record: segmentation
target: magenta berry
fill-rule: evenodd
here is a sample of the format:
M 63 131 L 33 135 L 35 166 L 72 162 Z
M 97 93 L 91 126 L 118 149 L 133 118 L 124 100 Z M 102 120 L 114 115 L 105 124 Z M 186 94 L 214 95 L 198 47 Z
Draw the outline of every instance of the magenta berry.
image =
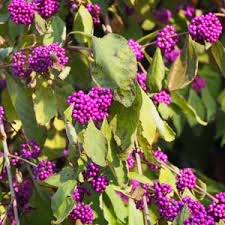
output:
M 80 201 L 84 198 L 85 194 L 90 195 L 91 193 L 90 194 L 90 190 L 89 188 L 85 188 L 83 185 L 79 184 L 79 186 L 78 184 L 73 194 L 73 199 L 76 201 Z
M 151 184 L 142 184 L 141 188 L 142 187 L 144 191 L 143 196 L 146 196 L 146 201 L 149 206 L 151 203 L 151 198 L 149 190 L 148 192 L 150 185 Z M 136 208 L 140 210 L 143 210 L 144 208 L 144 204 L 143 200 L 135 200 Z M 138 185 L 139 181 L 138 183 L 136 182 L 137 187 L 139 184 Z M 132 187 L 133 189 L 133 186 Z
M 175 178 L 179 181 L 176 184 L 178 189 L 181 191 L 184 191 L 185 187 L 189 188 L 190 189 L 194 189 L 196 185 L 197 178 L 196 177 L 190 168 L 186 168 L 184 169 L 180 169 L 180 175 L 179 175 Z
M 218 40 L 222 32 L 222 26 L 218 18 L 212 13 L 209 13 L 205 15 L 198 16 L 192 19 L 190 24 L 189 25 L 188 29 L 191 36 L 195 41 L 201 44 L 204 44 L 205 42 L 214 43 Z
M 193 18 L 195 15 L 195 8 L 193 6 L 186 2 L 181 2 L 183 3 L 179 3 L 176 7 L 175 9 L 176 13 L 179 13 L 179 11 L 182 11 L 185 16 L 189 19 Z
M 90 178 L 98 176 L 99 172 L 100 172 L 100 168 L 96 163 L 92 162 L 86 165 L 86 170 L 82 171 L 83 176 L 85 181 L 86 181 Z
M 135 164 L 135 160 L 133 154 L 134 156 L 134 151 L 132 150 L 129 155 L 127 159 L 128 168 L 131 169 L 133 168 Z
M 25 78 L 30 75 L 32 71 L 27 62 L 27 55 L 26 57 L 25 53 L 21 52 L 15 52 L 13 55 L 12 61 L 13 67 L 13 71 L 14 75 L 22 78 Z
M 128 41 L 128 45 L 130 46 L 134 53 L 137 60 L 140 61 L 143 57 L 144 59 L 144 50 L 142 49 L 142 45 L 140 45 L 137 41 L 136 43 L 133 39 L 129 39 Z
M 34 159 L 38 158 L 39 154 L 40 156 L 41 150 L 39 146 L 38 146 L 34 140 L 32 140 L 27 144 L 28 143 L 21 144 L 21 148 L 20 153 L 21 153 L 21 157 L 27 159 L 34 158 Z
M 84 202 L 79 202 L 76 207 L 76 208 L 71 211 L 69 217 L 74 224 L 78 219 L 79 221 L 80 219 L 81 223 L 86 224 L 91 224 L 94 219 L 94 215 L 92 210 L 90 206 L 85 204 Z
M 145 73 L 141 72 L 138 72 L 136 75 L 136 79 L 138 82 L 141 88 L 145 91 L 147 90 L 146 81 L 146 77 Z
M 106 88 L 95 87 L 90 90 L 88 94 L 86 94 L 82 91 L 75 92 L 72 96 L 69 96 L 67 102 L 70 104 L 74 104 L 74 106 L 72 114 L 73 118 L 78 122 L 82 124 L 89 121 L 90 118 L 95 121 L 102 121 L 109 116 L 108 109 L 112 102 L 113 95 L 110 91 L 110 89 Z
M 107 177 L 103 176 L 99 176 L 95 178 L 90 181 L 91 184 L 93 189 L 97 192 L 99 192 L 103 193 L 108 185 L 109 185 L 109 179 Z
M 167 62 L 174 62 L 181 53 L 181 49 L 175 49 L 170 52 L 166 52 L 164 55 Z
M 54 15 L 59 11 L 60 7 L 60 1 L 58 0 L 34 0 L 34 1 L 36 4 L 38 8 L 38 10 L 37 10 L 40 15 L 44 18 L 48 18 Z
M 165 8 L 161 10 L 156 10 L 154 13 L 155 18 L 161 22 L 162 23 L 166 23 L 171 19 L 172 15 L 171 11 Z
M 3 106 L 0 105 L 0 123 L 2 121 L 4 117 L 4 112 L 5 114 Z
M 156 158 L 157 160 L 162 162 L 167 163 L 168 161 L 168 156 L 166 154 L 159 150 L 155 150 L 154 149 L 153 154 Z M 148 166 L 150 167 L 148 168 L 155 170 L 159 170 L 160 168 L 160 166 L 150 163 Z
M 165 105 L 169 105 L 171 101 L 171 97 L 169 93 L 166 91 L 164 90 L 158 93 L 153 96 L 153 100 L 157 102 L 158 103 L 164 103 Z
M 208 213 L 214 218 L 216 222 L 219 222 L 219 220 L 223 220 L 225 223 L 225 192 L 222 192 L 217 194 L 216 193 L 215 198 L 219 200 L 218 201 L 217 203 L 214 199 L 212 202 L 208 207 Z
M 179 39 L 178 35 L 175 31 L 175 28 L 173 26 L 169 25 L 167 25 L 158 33 L 156 43 L 158 47 L 162 50 L 162 52 L 166 53 L 171 52 L 174 48 Z
M 34 178 L 37 179 L 44 180 L 48 178 L 48 177 L 54 173 L 55 169 L 55 164 L 50 161 L 48 161 L 45 159 L 43 159 L 41 163 L 40 161 L 36 167 L 35 166 L 33 170 Z
M 198 76 L 197 75 L 192 83 L 192 88 L 198 93 L 200 93 L 202 89 L 206 86 L 206 81 L 201 78 Z
M 12 21 L 18 24 L 26 24 L 24 25 L 30 24 L 33 22 L 34 18 L 34 10 L 37 10 L 37 6 L 36 4 L 32 2 L 28 2 L 25 0 L 14 0 L 9 4 L 8 9 L 10 13 L 10 17 Z
M 101 9 L 99 5 L 97 4 L 87 4 L 86 7 L 87 11 L 88 10 L 92 17 L 94 25 L 95 24 L 99 24 L 101 23 L 100 18 L 100 11 Z
M 69 150 L 68 149 L 64 149 L 63 152 L 64 156 L 68 156 L 69 154 Z
M 11 160 L 10 160 L 12 164 L 12 165 L 17 166 L 19 162 L 19 159 L 17 158 L 11 158 Z M 15 152 L 14 155 L 17 156 L 19 155 L 18 152 Z

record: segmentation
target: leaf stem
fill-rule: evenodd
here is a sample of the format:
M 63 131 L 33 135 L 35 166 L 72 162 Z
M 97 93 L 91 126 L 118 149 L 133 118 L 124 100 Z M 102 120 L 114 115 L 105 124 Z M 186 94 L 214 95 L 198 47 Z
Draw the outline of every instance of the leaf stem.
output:
M 0 130 L 3 137 L 2 143 L 3 145 L 4 154 L 5 162 L 7 171 L 8 181 L 9 179 L 9 184 L 11 195 L 11 199 L 13 207 L 14 215 L 16 223 L 16 225 L 20 225 L 20 223 L 18 213 L 17 202 L 16 197 L 13 186 L 13 181 L 11 171 L 11 167 L 9 157 L 9 152 L 7 142 L 7 138 L 4 127 L 3 122 L 1 119 L 0 124 Z
M 85 50 L 90 52 L 94 51 L 90 48 L 81 46 L 74 46 L 68 45 L 67 47 L 68 49 L 77 51 L 78 49 L 78 51 L 83 50 Z

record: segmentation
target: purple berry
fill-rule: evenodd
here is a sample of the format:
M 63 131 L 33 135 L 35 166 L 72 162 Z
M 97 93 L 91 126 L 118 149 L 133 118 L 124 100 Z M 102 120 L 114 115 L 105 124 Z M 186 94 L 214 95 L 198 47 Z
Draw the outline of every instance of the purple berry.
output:
M 33 2 L 28 2 L 25 0 L 14 0 L 9 4 L 8 9 L 10 13 L 10 17 L 12 21 L 18 24 L 30 24 L 33 22 L 34 18 L 34 10 L 37 10 L 37 5 Z
M 87 205 L 83 202 L 79 202 L 76 206 L 76 208 L 71 211 L 69 217 L 74 224 L 78 219 L 79 221 L 80 219 L 81 223 L 86 224 L 91 224 L 94 219 L 94 215 L 92 209 L 89 205 Z
M 216 193 L 215 198 L 219 200 L 218 201 L 217 203 L 214 199 L 212 202 L 208 207 L 208 213 L 214 218 L 216 222 L 220 222 L 218 221 L 221 220 L 225 222 L 225 192 L 222 192 L 217 194 Z
M 96 163 L 92 162 L 86 165 L 86 170 L 82 171 L 83 176 L 85 181 L 86 181 L 90 178 L 92 178 L 98 176 L 99 172 L 100 172 L 100 168 Z
M 198 16 L 192 19 L 190 24 L 189 25 L 188 29 L 191 36 L 195 41 L 201 44 L 204 44 L 205 42 L 214 43 L 218 40 L 222 32 L 222 26 L 218 18 L 212 13 L 209 13 L 205 15 Z
M 167 163 L 168 161 L 168 156 L 161 151 L 159 150 L 155 150 L 154 149 L 153 154 L 156 158 L 157 160 L 162 162 Z M 148 163 L 149 168 L 155 170 L 159 170 L 160 168 L 160 166 L 150 163 L 149 165 Z
M 68 149 L 64 149 L 63 152 L 64 156 L 68 156 L 69 154 L 69 150 Z
M 192 88 L 198 93 L 200 93 L 202 89 L 206 86 L 206 81 L 202 79 L 198 76 L 197 75 L 192 83 Z
M 147 90 L 146 81 L 146 77 L 145 73 L 141 72 L 138 72 L 136 75 L 136 79 L 142 89 L 145 91 Z
M 75 92 L 72 96 L 69 96 L 67 101 L 70 105 L 74 103 L 74 107 L 72 113 L 73 118 L 78 122 L 82 124 L 89 121 L 90 117 L 94 121 L 102 121 L 109 116 L 108 109 L 112 102 L 113 96 L 111 92 L 110 93 L 110 89 L 106 88 L 95 87 L 90 90 L 88 94 L 86 94 L 82 91 Z
M 137 60 L 140 61 L 143 57 L 144 59 L 144 50 L 142 49 L 142 45 L 140 45 L 137 41 L 136 43 L 133 39 L 129 39 L 128 41 L 128 45 L 130 46 L 134 53 Z
M 158 103 L 164 103 L 165 105 L 169 105 L 171 101 L 171 97 L 169 93 L 166 91 L 164 90 L 158 93 L 153 96 L 153 100 L 157 102 Z
M 161 10 L 156 10 L 154 13 L 154 17 L 162 23 L 166 23 L 171 19 L 172 15 L 171 11 L 165 8 Z
M 103 193 L 108 185 L 109 185 L 109 179 L 107 177 L 103 176 L 100 176 L 96 177 L 91 180 L 90 181 L 91 184 L 93 189 L 97 192 L 99 192 Z
M 92 17 L 94 25 L 95 24 L 99 24 L 101 23 L 100 18 L 100 11 L 101 9 L 99 5 L 97 4 L 87 4 L 86 7 L 87 11 L 88 10 Z
M 132 150 L 129 155 L 127 159 L 128 168 L 131 170 L 134 166 L 136 161 L 135 162 L 134 154 L 134 150 Z
M 41 150 L 39 146 L 38 146 L 34 140 L 32 140 L 28 143 L 25 143 L 20 146 L 21 147 L 20 154 L 21 152 L 21 157 L 27 159 L 34 158 L 34 159 L 38 158 L 39 154 L 40 156 Z
M 43 18 L 47 18 L 51 17 L 59 11 L 60 7 L 60 0 L 34 0 L 34 1 L 36 4 L 38 8 L 37 10 L 39 15 L 40 14 Z
M 55 172 L 55 164 L 50 161 L 48 161 L 45 159 L 43 159 L 41 163 L 40 161 L 37 166 L 33 168 L 33 172 L 35 180 L 36 179 L 44 180 L 46 179 Z
M 171 52 L 174 48 L 179 39 L 179 37 L 177 33 L 175 32 L 175 28 L 173 26 L 169 25 L 167 25 L 158 33 L 156 43 L 159 48 L 165 53 Z
M 176 176 L 176 178 L 178 181 L 176 184 L 178 189 L 181 191 L 184 191 L 185 187 L 189 188 L 190 189 L 194 189 L 196 185 L 197 178 L 196 177 L 190 168 L 186 168 L 184 169 L 180 169 L 180 175 Z
M 22 78 L 26 78 L 30 75 L 32 71 L 27 62 L 27 55 L 26 57 L 25 53 L 21 52 L 15 52 L 13 55 L 12 61 L 13 67 L 13 71 L 14 75 L 19 77 Z
M 167 62 L 174 62 L 181 53 L 181 49 L 175 49 L 170 52 L 165 53 L 164 55 Z
M 80 185 L 77 185 L 76 189 L 73 194 L 73 199 L 76 201 L 80 201 L 84 198 L 85 194 L 90 195 L 91 193 L 90 194 L 90 190 L 89 188 L 85 188 L 83 185 L 79 184 Z
M 193 18 L 195 15 L 195 8 L 188 3 L 186 2 L 181 2 L 183 3 L 179 3 L 175 8 L 175 12 L 178 13 L 179 13 L 180 9 L 182 11 L 185 16 L 189 19 Z
M 4 112 L 5 114 L 3 106 L 0 105 L 0 123 L 2 121 L 4 117 Z

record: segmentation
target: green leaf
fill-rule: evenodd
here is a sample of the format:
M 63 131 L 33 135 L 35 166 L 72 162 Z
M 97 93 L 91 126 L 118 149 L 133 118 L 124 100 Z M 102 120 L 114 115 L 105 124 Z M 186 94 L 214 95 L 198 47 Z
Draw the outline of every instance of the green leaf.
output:
M 173 92 L 172 94 L 171 92 L 172 102 L 172 103 L 176 104 L 182 111 L 185 114 L 195 120 L 200 124 L 205 126 L 206 124 L 207 126 L 207 122 L 203 121 L 197 114 L 195 110 L 190 106 L 184 98 L 184 97 L 178 94 L 176 94 Z
M 61 171 L 58 173 L 51 176 L 47 178 L 44 182 L 52 186 L 57 187 L 63 186 L 68 181 L 72 181 L 76 180 L 78 172 L 77 171 L 76 172 L 74 168 L 70 167 L 67 167 L 65 168 Z
M 73 30 L 75 31 L 79 31 L 84 33 L 88 35 L 92 35 L 93 33 L 93 21 L 92 17 L 86 8 L 82 5 L 79 8 L 78 12 L 75 15 L 73 23 Z M 76 34 L 75 37 L 79 42 L 83 43 L 87 42 L 87 38 L 82 35 Z
M 61 43 L 65 41 L 66 39 L 66 26 L 64 21 L 58 16 L 54 16 L 51 18 L 51 22 L 48 26 L 48 31 L 44 36 L 43 40 L 43 44 L 49 45 L 55 42 Z
M 0 48 L 0 59 L 1 61 L 8 57 L 13 51 L 13 48 L 12 47 L 9 47 L 5 48 Z
M 35 18 L 35 25 L 36 29 L 39 33 L 41 35 L 45 34 L 47 31 L 46 27 L 46 23 L 44 19 L 36 12 L 34 12 Z
M 36 35 L 32 34 L 28 35 L 24 35 L 20 36 L 19 40 L 19 44 L 18 48 L 31 48 L 35 46 L 36 44 L 37 39 L 36 41 Z
M 34 108 L 36 119 L 38 123 L 38 124 L 43 125 L 47 124 L 56 114 L 57 112 L 57 102 L 56 98 L 55 93 L 51 86 L 49 86 L 45 83 L 40 84 L 42 85 L 37 86 L 33 96 L 34 104 Z
M 123 159 L 127 159 L 128 156 L 131 148 L 134 142 L 134 138 L 137 130 L 139 115 L 139 105 L 135 102 L 131 107 L 127 108 L 123 106 L 123 105 L 116 102 L 114 102 L 111 107 L 110 114 L 110 126 L 115 140 L 117 144 L 120 148 L 120 155 Z
M 224 223 L 221 219 L 218 223 L 215 224 L 218 225 L 225 225 L 225 221 Z
M 196 188 L 192 190 L 192 194 L 197 198 L 195 199 L 202 200 L 205 198 L 206 194 L 205 194 L 207 190 L 207 187 L 205 183 L 199 179 L 197 179 L 196 186 L 197 184 L 200 188 L 201 187 L 202 190 L 205 190 L 203 191 L 199 190 Z
M 10 97 L 13 105 L 15 109 L 18 116 L 22 122 L 26 136 L 30 139 L 34 139 L 40 146 L 42 146 L 45 140 L 46 136 L 45 129 L 38 126 L 37 123 L 35 116 L 31 95 L 28 90 L 24 87 L 19 79 L 15 77 L 7 76 L 7 85 Z
M 225 111 L 225 88 L 221 93 L 218 98 L 218 102 L 219 102 L 221 106 L 221 109 L 224 113 Z
M 160 171 L 159 179 L 159 183 L 162 184 L 162 183 L 171 185 L 172 189 L 176 192 L 177 192 L 176 183 L 177 181 L 174 174 L 167 168 L 163 166 Z
M 162 89 L 162 84 L 165 74 L 165 68 L 160 48 L 157 48 L 154 54 L 153 61 L 151 65 L 150 69 L 147 75 L 147 85 L 151 93 L 158 92 Z
M 98 86 L 107 87 L 114 90 L 114 100 L 118 101 L 127 107 L 131 106 L 135 98 L 135 90 L 136 88 L 135 83 L 136 83 L 135 79 L 136 75 L 137 67 L 136 59 L 134 53 L 128 44 L 126 39 L 121 36 L 117 34 L 107 34 L 102 38 L 98 38 L 94 37 L 92 41 L 93 48 L 95 61 L 92 66 L 92 76 L 93 80 Z
M 216 41 L 218 42 L 214 43 L 210 49 L 210 51 L 213 57 L 220 72 L 225 76 L 225 65 L 224 63 L 225 59 L 225 55 L 224 48 L 221 42 L 220 41 Z
M 107 143 L 105 138 L 101 131 L 96 128 L 95 125 L 91 119 L 88 124 L 88 126 L 84 133 L 84 152 L 97 164 L 101 166 L 105 166 L 107 165 L 106 161 L 107 149 Z
M 76 181 L 74 180 L 72 181 L 68 181 L 58 188 L 57 192 L 53 195 L 52 199 L 51 206 L 53 213 L 53 214 L 56 219 L 57 220 L 52 222 L 55 224 L 59 224 L 63 222 L 67 217 L 73 208 L 75 208 L 76 205 L 74 200 L 73 200 L 71 196 L 72 196 L 74 189 L 76 185 Z
M 143 212 L 142 214 L 141 210 L 136 209 L 135 203 L 134 203 L 133 199 L 129 199 L 129 217 L 128 217 L 129 219 L 128 224 L 131 225 L 143 225 L 145 224 L 143 218 Z
M 133 179 L 138 181 L 143 184 L 148 184 L 153 185 L 153 180 L 152 180 L 147 177 L 136 172 L 129 172 L 128 176 L 129 176 L 130 179 Z
M 201 97 L 204 105 L 206 109 L 207 119 L 207 121 L 211 121 L 214 120 L 216 114 L 217 108 L 216 102 L 212 96 L 211 95 L 208 88 L 206 86 L 205 88 L 201 90 Z
M 173 225 L 179 225 L 183 224 L 185 220 L 191 216 L 191 214 L 188 208 L 188 206 L 186 203 L 185 205 L 179 214 L 175 219 L 172 224 Z
M 114 140 L 113 139 L 110 127 L 106 119 L 105 118 L 102 124 L 101 129 L 101 130 L 103 134 L 107 141 L 108 145 L 108 149 L 107 156 L 106 158 L 111 170 L 115 177 L 118 183 L 121 187 L 128 183 L 128 175 L 127 177 L 128 171 L 127 166 L 125 161 L 120 160 L 118 156 L 118 152 L 116 147 L 117 147 Z
M 197 115 L 199 115 L 200 118 L 205 118 L 205 113 L 206 115 L 205 108 L 201 99 L 196 92 L 192 89 L 190 89 L 189 92 L 188 105 L 189 103 L 191 107 L 196 111 Z M 188 121 L 191 127 L 195 126 L 197 123 L 197 121 L 195 119 L 188 117 Z
M 144 36 L 137 40 L 138 43 L 142 44 L 146 44 L 152 40 L 152 39 L 156 37 L 159 31 L 159 30 L 152 32 Z
M 110 185 L 106 187 L 105 194 L 108 196 L 113 207 L 114 212 L 117 217 L 121 222 L 126 224 L 128 213 L 127 207 L 125 207 L 121 198 L 115 191 L 114 186 Z
M 176 60 L 173 64 L 170 70 L 169 74 L 168 83 L 168 87 L 170 91 L 172 91 L 180 89 L 186 86 L 193 81 L 194 77 L 197 75 L 198 65 L 197 55 L 190 36 L 189 36 L 186 41 L 185 45 L 180 56 L 178 56 Z

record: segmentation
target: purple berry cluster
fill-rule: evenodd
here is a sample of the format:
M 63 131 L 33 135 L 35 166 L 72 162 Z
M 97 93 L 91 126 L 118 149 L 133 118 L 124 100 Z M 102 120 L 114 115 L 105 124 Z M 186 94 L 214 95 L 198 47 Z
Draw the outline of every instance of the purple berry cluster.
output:
M 167 25 L 158 33 L 156 42 L 157 46 L 161 49 L 163 53 L 167 53 L 172 51 L 174 48 L 179 39 L 178 34 L 176 32 L 174 27 L 170 25 Z
M 218 40 L 222 32 L 222 26 L 218 18 L 212 13 L 208 13 L 208 14 L 195 17 L 191 20 L 191 22 L 188 27 L 189 33 L 193 39 L 197 42 L 201 44 L 204 44 L 205 42 L 214 43 Z
M 164 55 L 167 62 L 174 62 L 181 53 L 181 49 L 175 49 L 170 52 L 165 53 Z
M 92 162 L 88 164 L 87 163 L 86 170 L 82 171 L 83 176 L 85 181 L 90 183 L 92 187 L 96 192 L 100 192 L 103 193 L 108 185 L 109 185 L 109 179 L 105 176 L 103 176 L 99 175 L 100 169 L 100 167 L 96 164 L 93 162 Z
M 165 105 L 169 105 L 171 101 L 171 97 L 169 93 L 166 91 L 164 90 L 158 93 L 153 96 L 153 100 L 157 102 L 158 103 L 164 103 Z
M 171 11 L 165 8 L 161 9 L 163 10 L 158 10 L 154 12 L 154 16 L 156 20 L 160 21 L 162 23 L 166 23 L 171 19 L 172 15 Z
M 97 4 L 87 4 L 86 7 L 87 11 L 88 10 L 92 17 L 94 25 L 95 24 L 99 24 L 101 23 L 100 18 L 100 11 L 101 9 L 99 5 Z
M 4 112 L 5 114 L 3 106 L 0 105 L 0 123 L 2 121 L 4 117 Z
M 45 159 L 44 159 L 40 162 L 39 162 L 37 166 L 33 168 L 33 172 L 35 180 L 36 179 L 44 180 L 46 179 L 55 172 L 55 164 L 50 161 L 48 161 Z
M 147 90 L 146 81 L 146 77 L 145 73 L 141 72 L 138 72 L 136 75 L 136 79 L 142 89 L 145 91 Z
M 132 170 L 130 169 L 134 168 L 135 164 L 136 160 L 135 162 L 134 154 L 135 154 L 134 150 L 131 150 L 131 151 L 127 159 L 127 164 L 129 169 Z
M 154 192 L 153 200 L 154 204 L 156 204 L 158 207 L 159 214 L 163 217 L 168 221 L 172 221 L 176 218 L 183 207 L 184 205 L 185 204 L 181 201 L 176 200 L 167 196 L 169 194 L 172 192 L 172 189 L 170 185 L 168 184 L 163 184 L 162 182 L 161 186 L 156 180 L 154 183 L 155 194 Z
M 34 48 L 31 54 L 29 54 L 28 62 L 31 69 L 36 72 L 41 73 L 47 73 L 49 70 L 49 68 L 53 68 L 53 67 L 55 63 L 54 55 L 57 59 L 58 63 L 60 67 L 63 67 L 68 61 L 68 57 L 65 56 L 65 49 L 64 49 L 57 44 L 59 43 L 54 43 L 48 46 L 45 45 Z
M 76 221 L 79 220 L 84 224 L 91 224 L 94 219 L 94 215 L 91 207 L 83 202 L 78 202 L 78 203 L 75 208 L 71 211 L 69 217 L 74 224 L 75 224 Z
M 19 162 L 19 159 L 17 158 L 12 158 L 11 159 L 10 158 L 12 165 L 17 166 Z M 14 156 L 19 156 L 18 152 L 16 152 L 15 151 Z
M 87 188 L 80 184 L 78 184 L 73 194 L 73 199 L 76 201 L 80 201 L 84 198 L 85 194 L 88 195 L 92 194 L 91 193 L 89 188 Z
M 142 49 L 142 45 L 141 45 L 133 40 L 134 39 L 129 39 L 128 41 L 128 45 L 130 46 L 134 53 L 137 60 L 138 61 L 140 61 L 143 57 L 144 59 L 144 50 Z
M 108 109 L 109 107 L 112 103 L 113 96 L 109 88 L 105 88 L 95 87 L 90 90 L 88 94 L 86 94 L 81 90 L 77 92 L 76 92 L 71 96 L 69 96 L 67 101 L 70 105 L 74 104 L 74 106 L 72 114 L 73 118 L 78 122 L 82 124 L 89 121 L 90 117 L 93 121 L 102 121 L 109 116 Z
M 23 52 L 15 52 L 13 55 L 12 61 L 13 67 L 13 71 L 14 75 L 19 77 L 22 78 L 26 78 L 30 75 L 32 71 L 27 62 L 27 57 L 25 53 Z
M 225 192 L 222 192 L 217 194 L 216 193 L 215 198 L 219 200 L 218 201 L 217 203 L 214 199 L 212 202 L 208 207 L 208 213 L 214 218 L 216 222 L 220 222 L 218 221 L 221 220 L 225 222 Z
M 39 146 L 38 146 L 34 140 L 32 140 L 28 143 L 25 143 L 20 146 L 21 147 L 20 154 L 21 152 L 21 157 L 27 159 L 34 158 L 34 159 L 38 158 L 39 154 L 40 156 L 41 150 Z
M 192 83 L 192 88 L 198 93 L 200 93 L 202 89 L 206 86 L 206 81 L 202 79 L 198 76 L 197 75 Z
M 186 168 L 184 169 L 180 169 L 180 175 L 175 177 L 179 181 L 176 184 L 178 189 L 181 191 L 184 191 L 185 187 L 189 188 L 190 189 L 194 189 L 196 185 L 197 178 L 196 177 L 190 168 Z
M 38 6 L 38 10 L 37 10 L 39 15 L 40 15 L 44 18 L 48 18 L 52 16 L 58 12 L 60 8 L 60 0 L 36 0 L 34 1 L 37 5 Z
M 187 2 L 184 2 L 180 3 L 176 6 L 175 11 L 177 13 L 179 13 L 179 11 L 182 11 L 185 16 L 189 19 L 193 18 L 194 17 L 196 12 L 194 7 L 188 3 Z
M 191 216 L 184 221 L 184 225 L 194 225 L 192 224 L 201 225 L 201 224 L 208 225 L 215 225 L 215 221 L 214 221 L 213 217 L 209 216 L 207 213 L 207 211 L 204 206 L 196 201 L 192 200 L 189 196 L 182 199 L 183 202 L 188 205 L 189 211 L 191 212 Z
M 162 162 L 167 163 L 168 161 L 168 156 L 161 151 L 159 150 L 155 150 L 154 149 L 153 154 L 157 160 Z M 160 168 L 160 166 L 150 163 L 148 165 L 150 169 L 157 170 L 161 169 Z
M 18 24 L 30 24 L 33 22 L 34 18 L 34 10 L 37 10 L 37 5 L 33 2 L 28 2 L 25 0 L 14 0 L 9 4 L 8 9 L 10 13 L 10 17 L 12 21 Z

